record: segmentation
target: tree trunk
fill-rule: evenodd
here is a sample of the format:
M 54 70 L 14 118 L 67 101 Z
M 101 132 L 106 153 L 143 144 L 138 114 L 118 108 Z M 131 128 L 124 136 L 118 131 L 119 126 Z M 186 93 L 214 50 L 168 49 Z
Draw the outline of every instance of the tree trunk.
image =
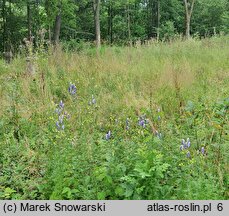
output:
M 131 38 L 131 34 L 130 21 L 130 7 L 128 2 L 127 7 L 127 21 L 128 35 L 128 42 L 130 43 Z
M 96 45 L 97 49 L 99 49 L 101 45 L 101 40 L 100 25 L 100 0 L 93 0 L 94 17 L 95 29 Z
M 27 25 L 28 30 L 27 28 L 28 32 L 28 39 L 31 43 L 32 38 L 31 25 L 31 11 L 30 4 L 29 0 L 27 2 L 27 23 L 28 27 Z
M 61 23 L 61 8 L 62 10 L 61 6 L 61 2 L 58 7 L 58 14 L 56 16 L 54 28 L 54 32 L 53 39 L 54 44 L 58 44 L 59 42 L 60 35 Z
M 108 35 L 110 38 L 110 44 L 114 43 L 113 42 L 113 10 L 111 2 L 108 8 Z
M 148 5 L 150 11 L 150 15 L 149 30 L 149 38 L 152 38 L 157 36 L 157 30 L 158 22 L 158 18 L 157 13 L 158 13 L 157 9 L 158 5 L 158 1 L 156 0 L 149 0 Z
M 160 37 L 160 0 L 158 0 L 157 3 L 157 41 L 159 41 Z
M 153 37 L 154 33 L 154 12 L 155 14 L 154 7 L 153 0 L 151 0 L 151 39 Z
M 2 6 L 2 10 L 3 24 L 3 41 L 2 48 L 3 46 L 3 51 L 6 51 L 6 39 L 7 41 L 6 36 L 7 38 L 6 33 L 7 32 L 6 25 L 6 0 L 3 0 Z
M 186 33 L 185 34 L 187 39 L 191 38 L 190 37 L 190 18 L 188 14 L 186 14 Z
M 196 0 L 189 0 L 191 1 L 185 0 L 184 0 L 185 12 L 185 33 L 186 39 L 189 39 L 190 37 L 190 28 L 191 18 L 192 14 L 195 1 Z

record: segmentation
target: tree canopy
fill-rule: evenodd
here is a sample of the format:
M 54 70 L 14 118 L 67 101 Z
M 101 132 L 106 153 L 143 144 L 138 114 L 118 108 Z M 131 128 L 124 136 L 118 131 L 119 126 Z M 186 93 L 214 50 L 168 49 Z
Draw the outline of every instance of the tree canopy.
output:
M 0 50 L 5 51 L 12 49 L 17 50 L 25 37 L 29 40 L 34 37 L 34 43 L 40 38 L 40 32 L 45 32 L 45 38 L 58 42 L 77 43 L 81 41 L 88 41 L 92 42 L 99 39 L 102 44 L 127 44 L 131 41 L 141 40 L 145 40 L 153 38 L 160 39 L 169 39 L 182 34 L 188 34 L 203 37 L 211 36 L 216 34 L 229 32 L 229 0 L 223 0 L 147 0 L 73 0 L 0 0 Z M 191 20 L 187 20 L 187 9 L 191 10 L 192 4 L 195 1 L 190 19 Z M 95 5 L 99 5 L 96 17 Z M 99 33 L 101 36 L 97 37 Z

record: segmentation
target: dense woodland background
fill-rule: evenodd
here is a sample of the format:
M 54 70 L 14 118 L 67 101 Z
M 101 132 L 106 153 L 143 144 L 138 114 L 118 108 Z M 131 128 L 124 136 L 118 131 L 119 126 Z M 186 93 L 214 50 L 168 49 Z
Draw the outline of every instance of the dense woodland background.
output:
M 41 40 L 48 39 L 47 41 L 58 43 L 59 41 L 63 42 L 64 46 L 71 49 L 79 49 L 84 42 L 96 42 L 97 46 L 101 44 L 132 44 L 138 41 L 142 42 L 153 38 L 159 40 L 167 40 L 175 38 L 181 35 L 200 37 L 212 36 L 218 34 L 227 34 L 229 31 L 229 0 L 126 0 L 0 0 L 0 50 L 7 52 L 17 52 L 26 39 L 30 41 L 33 40 L 33 44 L 37 47 Z

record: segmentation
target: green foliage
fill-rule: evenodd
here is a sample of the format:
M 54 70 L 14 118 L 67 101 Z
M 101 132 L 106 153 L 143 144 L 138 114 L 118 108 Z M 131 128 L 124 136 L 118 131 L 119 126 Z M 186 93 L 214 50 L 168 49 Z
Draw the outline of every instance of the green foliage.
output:
M 3 70 L 0 76 L 0 98 L 2 102 L 0 108 L 1 117 L 0 122 L 0 199 L 68 199 L 126 199 L 130 200 L 137 199 L 229 199 L 228 188 L 229 123 L 228 72 L 229 68 L 227 43 L 229 38 L 223 37 L 204 41 L 193 40 L 182 42 L 157 43 L 148 47 L 130 48 L 104 48 L 100 55 L 94 51 L 78 53 L 55 50 L 52 55 L 36 54 L 37 71 L 33 76 L 25 75 L 25 57 L 19 56 L 9 66 L 0 61 L 0 66 Z M 65 105 L 62 112 L 65 128 L 57 130 L 56 123 L 59 119 L 57 110 L 62 99 Z M 191 146 L 180 151 L 181 140 L 190 138 Z M 75 95 L 69 95 L 68 88 L 70 82 L 76 85 L 77 91 Z M 139 124 L 140 117 L 144 119 L 145 128 Z M 104 139 L 109 130 L 111 131 L 111 137 Z M 94 96 L 96 103 L 90 103 Z
M 173 22 L 169 21 L 166 22 L 166 23 L 162 25 L 160 30 L 161 36 L 164 40 L 174 39 L 173 38 L 175 37 L 176 33 L 176 32 Z
M 55 21 L 57 14 L 61 14 L 61 18 L 60 41 L 71 50 L 82 50 L 82 41 L 90 42 L 92 46 L 95 39 L 95 27 L 93 9 L 93 1 L 82 0 L 78 1 L 72 0 L 52 0 L 26 1 L 18 0 L 10 1 L 6 0 L 1 2 L 0 13 L 0 51 L 8 51 L 10 48 L 13 53 L 21 52 L 21 46 L 25 43 L 24 39 L 28 38 L 29 24 L 30 22 L 31 33 L 34 38 L 33 42 L 36 49 L 42 37 L 43 42 L 47 44 L 53 38 Z M 153 38 L 158 38 L 158 31 L 160 40 L 166 39 L 167 40 L 174 39 L 175 34 L 182 35 L 185 31 L 185 13 L 183 1 L 179 0 L 147 0 L 114 0 L 101 1 L 100 21 L 102 44 L 115 44 L 120 45 L 134 43 L 139 40 L 144 41 Z M 222 34 L 228 34 L 228 29 L 229 17 L 228 13 L 229 9 L 229 4 L 227 0 L 196 0 L 191 21 L 191 34 L 194 36 L 203 37 L 214 36 Z M 28 6 L 30 9 L 28 14 Z

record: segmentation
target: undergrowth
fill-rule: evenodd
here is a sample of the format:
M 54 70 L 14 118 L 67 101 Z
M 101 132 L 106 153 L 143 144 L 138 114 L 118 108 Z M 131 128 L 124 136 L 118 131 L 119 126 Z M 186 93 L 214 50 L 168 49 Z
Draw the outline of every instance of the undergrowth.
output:
M 216 38 L 211 40 L 178 42 L 168 44 L 158 43 L 149 46 L 126 48 L 104 48 L 99 56 L 89 51 L 85 53 L 62 52 L 60 48 L 52 52 L 35 53 L 33 64 L 35 74 L 29 76 L 25 56 L 18 56 L 10 65 L 0 62 L 0 167 L 0 199 L 168 199 L 228 199 L 229 169 L 228 163 L 229 143 L 229 120 L 228 116 L 229 104 L 229 63 L 228 38 Z

